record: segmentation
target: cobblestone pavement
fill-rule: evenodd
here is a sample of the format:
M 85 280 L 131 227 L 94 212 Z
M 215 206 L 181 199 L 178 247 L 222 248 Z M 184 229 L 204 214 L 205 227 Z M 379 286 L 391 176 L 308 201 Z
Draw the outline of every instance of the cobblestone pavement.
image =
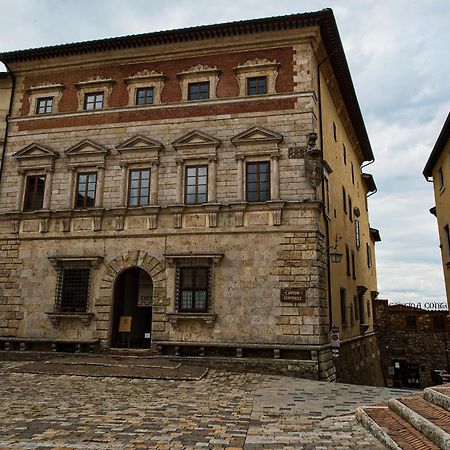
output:
M 204 379 L 194 381 L 84 377 L 79 376 L 7 373 L 6 369 L 22 364 L 18 362 L 0 362 L 0 449 L 233 449 L 302 449 L 306 450 L 351 449 L 380 449 L 385 448 L 354 420 L 354 411 L 359 405 L 377 403 L 405 392 L 379 388 L 317 382 L 287 377 L 253 374 L 235 374 L 210 371 Z

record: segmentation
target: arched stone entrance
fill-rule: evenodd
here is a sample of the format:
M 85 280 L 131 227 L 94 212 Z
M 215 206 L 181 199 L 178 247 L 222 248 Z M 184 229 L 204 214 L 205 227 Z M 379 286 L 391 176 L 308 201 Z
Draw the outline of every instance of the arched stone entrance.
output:
M 150 348 L 151 338 L 152 318 L 153 296 L 153 283 L 151 278 L 146 271 L 137 267 L 124 270 L 116 279 L 114 290 L 111 342 L 111 347 L 120 348 Z
M 126 273 L 130 269 L 142 269 L 150 276 L 153 284 L 152 330 L 156 331 L 155 326 L 155 322 L 158 327 L 158 333 L 164 332 L 166 324 L 162 322 L 162 316 L 165 309 L 166 299 L 166 288 L 165 265 L 147 252 L 140 250 L 131 250 L 105 263 L 104 272 L 101 274 L 99 295 L 95 301 L 95 305 L 98 309 L 96 313 L 96 318 L 97 330 L 96 335 L 104 346 L 111 346 L 114 342 L 114 334 L 116 333 L 114 321 L 114 309 L 115 287 L 122 273 Z M 153 308 L 158 305 L 158 312 Z

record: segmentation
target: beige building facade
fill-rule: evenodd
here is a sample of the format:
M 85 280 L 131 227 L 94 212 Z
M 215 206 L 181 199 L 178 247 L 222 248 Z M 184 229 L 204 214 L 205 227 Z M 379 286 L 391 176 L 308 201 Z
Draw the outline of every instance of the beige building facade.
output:
M 337 371 L 332 357 L 330 331 L 335 324 L 349 349 L 374 336 L 370 302 L 377 292 L 374 247 L 378 233 L 369 226 L 366 196 L 376 189 L 372 177 L 360 171 L 361 165 L 374 159 L 332 12 L 327 11 L 217 25 L 1 54 L 16 82 L 0 189 L 0 226 L 1 276 L 0 333 L 5 346 L 27 348 L 49 342 L 58 350 L 98 343 L 101 348 L 153 348 L 166 355 L 250 365 L 266 364 L 273 371 L 288 370 L 306 376 L 334 381 Z M 339 263 L 331 263 L 332 252 L 345 255 Z M 356 371 L 365 374 L 371 366 L 361 362 Z
M 446 291 L 447 301 L 450 307 L 450 233 L 449 229 L 450 225 L 450 113 L 445 122 L 424 169 L 423 174 L 427 180 L 433 182 L 435 202 L 435 206 L 429 211 L 437 217 L 441 252 Z

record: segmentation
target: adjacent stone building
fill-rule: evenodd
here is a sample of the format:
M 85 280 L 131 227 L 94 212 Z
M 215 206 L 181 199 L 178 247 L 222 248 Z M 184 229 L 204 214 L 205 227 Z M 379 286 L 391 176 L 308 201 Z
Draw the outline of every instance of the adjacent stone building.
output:
M 373 156 L 332 11 L 317 12 L 176 30 L 0 54 L 15 82 L 0 194 L 0 231 L 1 271 L 0 332 L 5 348 L 52 345 L 56 349 L 79 349 L 98 341 L 101 348 L 154 348 L 164 355 L 203 358 L 236 368 L 264 364 L 268 370 L 284 370 L 324 380 L 336 379 L 329 334 L 333 324 L 341 331 L 343 364 L 354 345 L 374 344 L 372 300 L 377 294 L 374 245 L 380 234 L 369 226 L 367 196 L 376 189 L 372 176 L 360 171 L 364 161 L 373 162 Z M 352 373 L 362 378 L 370 365 L 359 364 Z
M 435 199 L 436 205 L 429 211 L 437 217 L 441 252 L 447 299 L 450 309 L 450 188 L 450 113 L 449 113 L 424 169 L 423 174 L 427 180 L 433 182 Z
M 432 375 L 439 371 L 450 371 L 448 346 L 450 335 L 447 319 L 448 311 L 431 311 L 400 304 L 394 305 L 389 305 L 387 300 L 376 299 L 375 304 L 375 327 L 379 342 L 383 371 L 387 385 L 404 388 L 423 388 L 437 383 L 437 379 Z M 364 347 L 364 351 L 371 350 Z

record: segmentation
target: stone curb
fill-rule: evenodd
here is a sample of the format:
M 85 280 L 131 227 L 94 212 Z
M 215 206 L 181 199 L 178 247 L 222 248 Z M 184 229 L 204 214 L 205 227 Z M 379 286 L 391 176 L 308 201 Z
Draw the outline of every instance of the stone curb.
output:
M 363 408 L 357 408 L 355 415 L 358 422 L 359 422 L 376 438 L 387 448 L 390 450 L 402 450 L 394 440 L 369 416 Z
M 424 396 L 425 400 L 426 400 L 449 411 L 450 411 L 450 397 L 444 394 L 439 391 L 432 388 L 426 388 L 424 391 Z
M 447 433 L 442 429 L 430 421 L 414 411 L 396 399 L 389 399 L 388 404 L 389 408 L 406 421 L 422 434 L 441 448 L 446 449 L 450 449 L 450 434 Z

